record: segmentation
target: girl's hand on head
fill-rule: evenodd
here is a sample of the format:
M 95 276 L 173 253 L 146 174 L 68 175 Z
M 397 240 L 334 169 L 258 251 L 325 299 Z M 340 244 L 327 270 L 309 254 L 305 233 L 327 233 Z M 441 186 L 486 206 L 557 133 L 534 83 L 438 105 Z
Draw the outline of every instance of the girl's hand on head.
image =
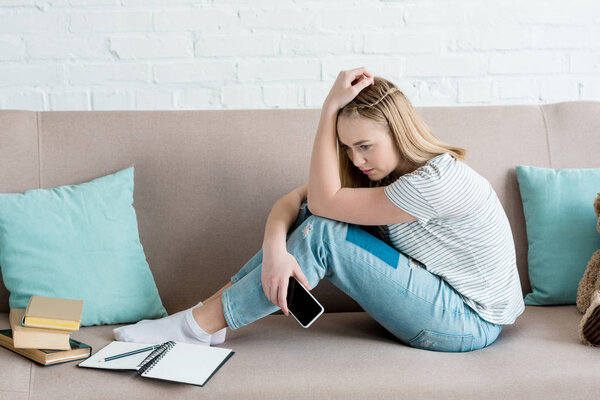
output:
M 362 67 L 351 70 L 340 72 L 329 93 L 324 103 L 323 108 L 331 108 L 336 111 L 347 105 L 351 101 L 359 94 L 361 90 L 370 85 L 374 85 L 374 77 L 365 67 Z

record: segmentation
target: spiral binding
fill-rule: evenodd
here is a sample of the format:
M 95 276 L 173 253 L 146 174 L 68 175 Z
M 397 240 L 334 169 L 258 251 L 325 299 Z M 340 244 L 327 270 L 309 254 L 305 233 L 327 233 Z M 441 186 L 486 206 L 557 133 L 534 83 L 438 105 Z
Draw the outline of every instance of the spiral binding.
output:
M 141 375 L 147 371 L 151 370 L 176 344 L 174 341 L 169 341 L 164 343 L 158 348 L 149 354 L 139 365 L 143 366 L 137 371 L 137 375 Z
M 161 345 L 150 353 L 144 360 L 140 362 L 137 366 L 138 367 L 144 366 L 145 363 L 152 359 L 163 351 L 164 351 L 168 342 L 163 342 L 165 343 L 161 343 Z

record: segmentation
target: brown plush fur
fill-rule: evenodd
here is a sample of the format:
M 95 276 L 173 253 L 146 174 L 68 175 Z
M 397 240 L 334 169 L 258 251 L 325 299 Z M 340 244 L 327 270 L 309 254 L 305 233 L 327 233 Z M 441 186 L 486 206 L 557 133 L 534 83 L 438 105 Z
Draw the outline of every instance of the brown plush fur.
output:
M 585 339 L 582 330 L 584 325 L 588 318 L 596 307 L 600 306 L 600 249 L 594 253 L 589 261 L 585 272 L 579 283 L 577 294 L 577 299 L 576 304 L 579 311 L 585 314 L 579 326 L 579 334 L 582 341 L 588 345 L 593 345 Z M 597 227 L 598 232 L 600 233 L 600 192 L 598 192 L 594 204 L 594 209 L 595 213 L 598 218 Z
M 589 346 L 598 346 L 598 344 L 594 344 L 589 341 L 585 336 L 583 332 L 585 324 L 592 314 L 595 309 L 600 305 L 600 291 L 595 291 L 591 299 L 591 303 L 581 321 L 578 328 L 578 333 L 580 338 L 583 343 Z
M 597 250 L 592 256 L 588 263 L 587 268 L 579 284 L 577 295 L 577 308 L 581 313 L 585 313 L 590 304 L 592 295 L 593 295 L 594 291 L 600 290 L 600 281 L 598 278 L 600 267 L 600 250 Z

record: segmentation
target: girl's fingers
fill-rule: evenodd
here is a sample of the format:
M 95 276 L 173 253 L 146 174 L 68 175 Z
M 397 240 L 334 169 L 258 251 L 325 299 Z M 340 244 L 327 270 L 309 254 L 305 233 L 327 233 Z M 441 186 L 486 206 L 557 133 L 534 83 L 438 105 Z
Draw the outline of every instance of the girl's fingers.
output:
M 354 93 L 358 93 L 371 84 L 374 81 L 370 78 L 365 78 L 363 79 L 352 86 L 352 89 L 356 92 Z
M 370 85 L 372 83 L 372 79 L 371 78 L 367 78 L 360 82 L 362 85 L 361 90 L 366 87 Z
M 306 277 L 304 275 L 303 280 L 303 281 L 307 290 L 312 290 L 312 288 L 309 283 Z
M 368 77 L 371 78 L 372 78 L 372 74 L 365 68 L 367 67 L 361 67 L 350 71 L 355 77 L 363 74 Z
M 277 289 L 278 289 L 276 285 L 275 285 L 270 288 L 270 300 L 273 304 L 277 305 L 276 300 L 277 302 Z
M 282 310 L 287 317 L 286 294 L 287 296 L 287 282 L 282 282 L 279 288 L 279 304 Z
M 351 87 L 356 87 L 356 85 L 361 84 L 360 89 L 359 91 L 368 86 L 374 84 L 374 79 L 372 76 L 368 76 L 365 74 L 360 74 L 360 75 L 352 80 L 350 84 Z
M 370 79 L 364 76 L 366 75 L 363 74 L 361 74 L 357 76 L 352 76 L 353 79 L 351 83 L 353 85 L 354 85 L 366 79 Z
M 303 285 L 308 291 L 312 290 L 309 283 L 308 284 L 308 280 L 298 265 L 298 267 L 296 272 L 294 275 Z

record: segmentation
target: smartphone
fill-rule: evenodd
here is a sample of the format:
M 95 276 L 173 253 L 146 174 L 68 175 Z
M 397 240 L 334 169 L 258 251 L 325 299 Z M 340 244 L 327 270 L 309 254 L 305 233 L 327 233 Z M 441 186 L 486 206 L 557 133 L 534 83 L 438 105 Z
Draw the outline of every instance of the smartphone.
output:
M 294 277 L 290 275 L 286 300 L 287 298 L 287 307 L 292 316 L 299 322 L 302 327 L 307 328 L 324 312 L 324 308 L 298 280 Z

